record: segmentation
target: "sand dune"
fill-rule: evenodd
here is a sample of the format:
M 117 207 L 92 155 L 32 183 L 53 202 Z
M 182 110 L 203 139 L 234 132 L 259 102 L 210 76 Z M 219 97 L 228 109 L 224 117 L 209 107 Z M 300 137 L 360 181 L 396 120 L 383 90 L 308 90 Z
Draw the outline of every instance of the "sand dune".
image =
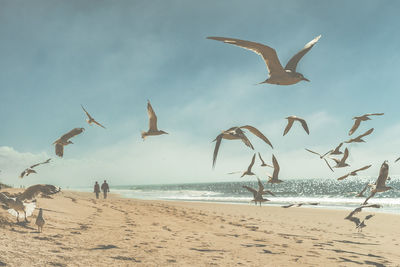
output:
M 231 266 L 235 265 L 250 266 L 356 266 L 363 264 L 375 266 L 400 266 L 400 215 L 376 213 L 375 217 L 367 222 L 367 226 L 362 233 L 357 233 L 352 223 L 343 219 L 349 212 L 343 211 L 303 208 L 284 209 L 277 207 L 263 207 L 223 204 L 152 201 L 124 199 L 112 194 L 108 200 L 95 200 L 92 194 L 63 191 L 52 199 L 39 198 L 37 204 L 43 209 L 46 222 L 43 233 L 38 233 L 33 222 L 38 211 L 36 210 L 28 225 L 16 225 L 13 218 L 4 210 L 0 210 L 0 216 L 10 221 L 12 225 L 4 224 L 0 228 L 1 244 L 0 265 L 19 266 L 199 266 Z M 363 216 L 372 212 L 363 212 Z

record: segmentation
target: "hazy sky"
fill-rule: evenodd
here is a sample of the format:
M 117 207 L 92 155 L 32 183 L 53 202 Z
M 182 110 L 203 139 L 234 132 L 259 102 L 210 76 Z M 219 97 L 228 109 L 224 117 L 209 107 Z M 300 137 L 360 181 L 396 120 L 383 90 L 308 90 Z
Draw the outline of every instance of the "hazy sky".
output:
M 324 153 L 346 139 L 354 116 L 372 112 L 385 112 L 385 116 L 363 123 L 355 136 L 374 126 L 374 131 L 365 144 L 349 146 L 351 169 L 373 164 L 364 174 L 375 178 L 384 159 L 390 160 L 390 174 L 394 176 L 400 167 L 391 163 L 400 155 L 399 86 L 400 57 L 399 15 L 400 2 L 391 1 L 180 1 L 32 1 L 0 0 L 0 122 L 0 181 L 13 184 L 21 184 L 17 176 L 25 167 L 49 157 L 54 158 L 50 165 L 37 167 L 38 174 L 29 176 L 22 181 L 25 185 L 45 182 L 60 185 L 84 186 L 107 177 L 111 184 L 136 184 L 229 181 L 241 179 L 225 173 L 246 169 L 254 152 L 238 141 L 223 141 L 215 170 L 211 170 L 215 136 L 228 127 L 249 124 L 259 128 L 274 144 L 274 150 L 249 134 L 250 140 L 269 163 L 273 152 L 281 165 L 281 179 L 325 177 L 330 180 L 350 170 L 338 170 L 333 175 L 321 160 L 305 151 L 305 147 Z M 251 52 L 237 47 L 206 39 L 207 36 L 225 36 L 260 42 L 275 48 L 283 64 L 308 42 L 321 33 L 321 39 L 299 64 L 298 71 L 311 81 L 289 86 L 253 85 L 265 80 L 267 71 L 261 57 Z M 148 128 L 146 104 L 149 98 L 158 116 L 158 126 L 171 134 L 141 140 L 140 131 Z M 64 159 L 56 158 L 52 142 L 74 127 L 85 127 L 87 131 L 73 139 L 74 145 L 66 146 Z M 310 131 L 309 136 L 296 124 L 285 138 L 282 134 L 288 115 L 297 115 L 308 120 Z M 107 130 L 87 125 L 80 104 L 84 105 L 93 116 L 106 126 Z M 254 168 L 261 177 L 266 177 L 266 169 Z

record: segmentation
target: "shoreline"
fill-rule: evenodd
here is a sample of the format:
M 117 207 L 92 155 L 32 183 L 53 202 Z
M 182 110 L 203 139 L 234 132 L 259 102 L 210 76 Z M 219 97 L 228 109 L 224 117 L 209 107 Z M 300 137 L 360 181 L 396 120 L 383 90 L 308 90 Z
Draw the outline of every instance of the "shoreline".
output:
M 271 266 L 356 266 L 362 264 L 381 266 L 400 266 L 400 256 L 398 252 L 400 248 L 400 215 L 379 213 L 374 210 L 361 212 L 356 216 L 363 218 L 370 213 L 376 215 L 366 222 L 367 226 L 361 233 L 357 232 L 353 223 L 343 219 L 349 211 L 304 207 L 284 209 L 279 207 L 229 204 L 222 203 L 151 200 L 125 198 L 111 193 L 109 199 L 94 199 L 94 194 L 65 190 L 49 199 L 45 198 L 37 198 L 37 206 L 43 209 L 46 222 L 43 233 L 37 233 L 34 223 L 38 211 L 28 218 L 31 222 L 25 226 L 14 224 L 15 219 L 4 210 L 0 210 L 0 216 L 12 222 L 11 226 L 0 227 L 0 233 L 2 240 L 0 244 L 0 262 L 12 266 L 128 266 L 132 265 L 143 266 L 237 266 L 265 266 L 266 261 Z

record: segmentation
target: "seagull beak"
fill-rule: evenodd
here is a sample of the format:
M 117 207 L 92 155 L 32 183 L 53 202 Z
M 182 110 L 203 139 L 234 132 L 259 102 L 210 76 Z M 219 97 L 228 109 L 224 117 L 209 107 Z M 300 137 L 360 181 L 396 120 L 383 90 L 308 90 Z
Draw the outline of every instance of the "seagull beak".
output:
M 309 82 L 311 81 L 304 77 L 303 76 L 302 80 Z

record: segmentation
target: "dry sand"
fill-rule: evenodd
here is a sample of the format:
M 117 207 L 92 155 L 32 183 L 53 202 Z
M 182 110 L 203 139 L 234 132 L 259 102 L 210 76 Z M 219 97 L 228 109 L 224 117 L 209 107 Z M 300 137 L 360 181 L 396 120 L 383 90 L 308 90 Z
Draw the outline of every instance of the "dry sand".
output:
M 380 213 L 368 221 L 367 226 L 362 233 L 357 233 L 353 223 L 343 219 L 349 213 L 345 211 L 303 208 L 258 207 L 251 205 L 150 201 L 118 198 L 115 194 L 106 200 L 95 200 L 92 194 L 66 191 L 58 194 L 53 199 L 37 198 L 38 207 L 43 208 L 46 222 L 43 233 L 37 233 L 34 223 L 38 210 L 30 218 L 30 223 L 26 226 L 14 224 L 15 219 L 4 210 L 0 210 L 0 217 L 7 218 L 12 224 L 0 226 L 0 266 L 151 266 L 339 266 L 360 266 L 361 264 L 373 266 L 400 266 L 400 216 Z M 358 215 L 362 217 L 373 212 L 364 212 Z

